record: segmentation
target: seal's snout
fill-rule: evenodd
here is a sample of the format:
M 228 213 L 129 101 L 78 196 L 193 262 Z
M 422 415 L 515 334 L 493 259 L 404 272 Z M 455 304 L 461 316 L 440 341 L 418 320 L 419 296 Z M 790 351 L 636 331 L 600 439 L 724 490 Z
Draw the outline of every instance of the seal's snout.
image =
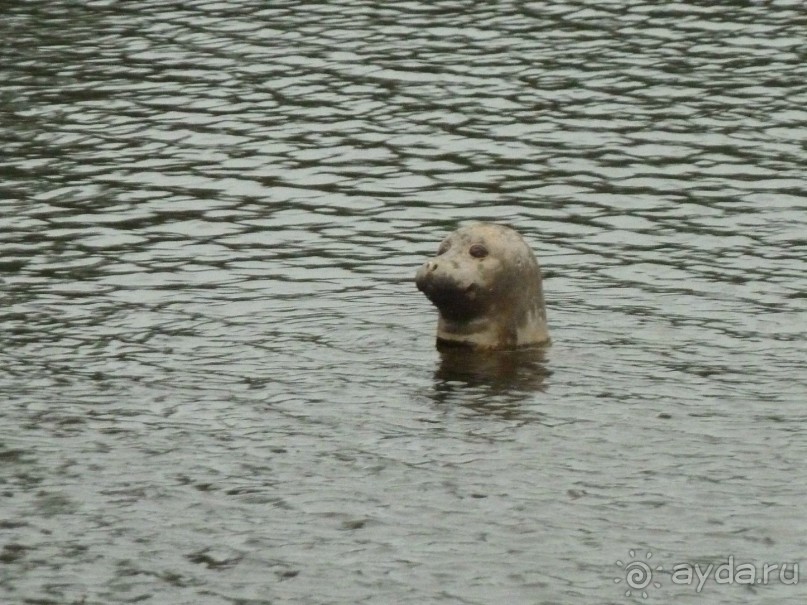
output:
M 449 294 L 455 295 L 460 294 L 465 290 L 465 286 L 458 281 L 454 276 L 439 269 L 439 263 L 434 260 L 429 260 L 420 267 L 416 274 L 415 281 L 418 289 L 425 294 L 437 305 L 436 298 L 442 298 Z
M 460 282 L 452 275 L 438 269 L 440 265 L 434 259 L 423 264 L 417 272 L 415 281 L 418 288 L 439 310 L 444 317 L 456 319 L 470 317 L 475 313 L 474 302 L 476 295 L 477 288 L 475 284 L 468 285 Z
M 426 293 L 429 285 L 433 282 L 433 275 L 438 267 L 438 263 L 431 260 L 423 264 L 418 270 L 415 277 L 415 281 L 417 286 L 420 291 Z

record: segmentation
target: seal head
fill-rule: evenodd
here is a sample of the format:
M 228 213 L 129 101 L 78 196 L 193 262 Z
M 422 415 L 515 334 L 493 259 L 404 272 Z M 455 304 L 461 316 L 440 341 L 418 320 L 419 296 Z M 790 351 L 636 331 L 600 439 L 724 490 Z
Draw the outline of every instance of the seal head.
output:
M 540 267 L 530 248 L 519 234 L 509 227 L 487 223 L 477 223 L 459 229 L 444 239 L 438 250 L 437 256 L 422 265 L 415 276 L 416 285 L 439 310 L 437 336 L 438 349 L 446 346 L 464 346 L 481 349 L 509 349 L 549 343 Z

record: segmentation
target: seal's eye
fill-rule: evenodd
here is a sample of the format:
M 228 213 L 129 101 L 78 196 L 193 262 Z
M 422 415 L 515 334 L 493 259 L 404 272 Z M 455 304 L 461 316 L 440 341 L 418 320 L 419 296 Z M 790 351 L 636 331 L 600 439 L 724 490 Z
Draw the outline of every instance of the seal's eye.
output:
M 489 253 L 487 249 L 484 245 L 480 244 L 475 244 L 470 247 L 469 251 L 470 255 L 476 258 L 482 258 L 486 257 Z
M 441 255 L 448 251 L 450 247 L 450 242 L 446 240 L 442 242 L 438 249 L 437 256 Z

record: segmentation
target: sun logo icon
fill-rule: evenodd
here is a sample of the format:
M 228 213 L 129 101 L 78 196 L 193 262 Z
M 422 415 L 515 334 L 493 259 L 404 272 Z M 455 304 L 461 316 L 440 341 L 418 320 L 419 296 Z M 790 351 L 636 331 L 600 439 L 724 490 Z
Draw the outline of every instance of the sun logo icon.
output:
M 620 560 L 616 560 L 616 565 L 624 570 L 624 577 L 615 578 L 614 582 L 618 584 L 624 580 L 628 588 L 625 593 L 625 596 L 629 597 L 633 596 L 635 590 L 644 599 L 648 599 L 648 593 L 646 589 L 652 585 L 655 588 L 661 588 L 661 583 L 653 579 L 653 575 L 654 571 L 663 571 L 662 564 L 652 567 L 649 562 L 653 555 L 651 552 L 646 552 L 644 560 L 637 559 L 635 550 L 629 550 L 628 553 L 631 560 L 624 562 Z

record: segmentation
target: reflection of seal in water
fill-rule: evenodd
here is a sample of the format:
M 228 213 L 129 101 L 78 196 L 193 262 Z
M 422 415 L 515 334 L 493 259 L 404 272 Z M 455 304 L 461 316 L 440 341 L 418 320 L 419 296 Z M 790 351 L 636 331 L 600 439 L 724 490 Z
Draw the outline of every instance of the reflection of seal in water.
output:
M 526 347 L 505 351 L 493 351 L 481 350 L 469 355 L 466 349 L 459 347 L 450 347 L 441 350 L 440 362 L 435 371 L 435 388 L 433 393 L 436 398 L 456 392 L 460 393 L 460 402 L 465 405 L 479 398 L 479 402 L 483 407 L 493 409 L 512 404 L 521 404 L 524 400 L 524 393 L 542 391 L 546 390 L 545 381 L 551 373 L 546 364 L 545 347 Z M 468 393 L 468 387 L 476 387 L 472 394 Z
M 461 228 L 448 236 L 441 244 L 436 257 L 426 262 L 417 272 L 415 283 L 439 310 L 437 346 L 465 346 L 484 349 L 507 349 L 548 343 L 549 338 L 547 329 L 540 268 L 532 252 L 521 236 L 511 228 L 487 223 L 479 223 Z

